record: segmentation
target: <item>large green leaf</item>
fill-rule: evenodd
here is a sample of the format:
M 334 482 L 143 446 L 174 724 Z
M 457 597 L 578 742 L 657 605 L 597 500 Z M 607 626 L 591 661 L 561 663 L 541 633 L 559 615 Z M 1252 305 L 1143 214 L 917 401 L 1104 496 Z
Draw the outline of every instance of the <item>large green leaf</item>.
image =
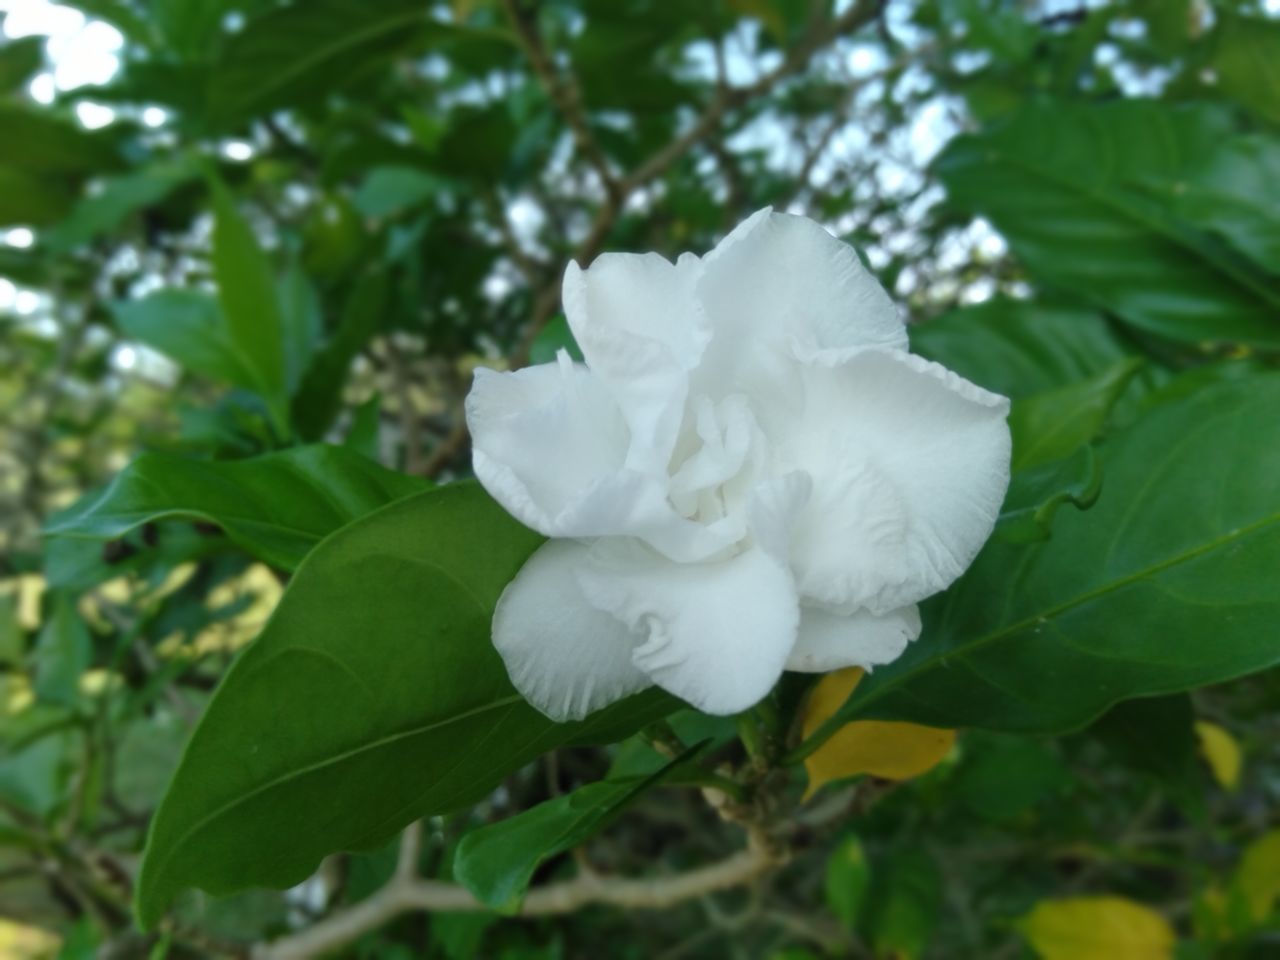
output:
M 265 631 L 232 667 L 195 732 L 154 820 L 137 888 L 137 912 L 142 925 L 152 927 L 176 892 L 193 885 L 217 894 L 257 885 L 285 888 L 302 880 L 334 851 L 373 848 L 415 819 L 460 808 L 487 794 L 504 776 L 550 748 L 600 732 L 631 732 L 672 708 L 671 700 L 653 692 L 630 698 L 577 724 L 554 724 L 527 705 L 511 685 L 489 637 L 493 608 L 502 590 L 542 539 L 513 520 L 474 483 L 452 485 L 401 501 L 342 529 L 303 562 Z
M 254 232 L 238 211 L 230 192 L 216 183 L 213 192 L 215 220 L 213 239 L 213 264 L 220 304 L 231 342 L 244 359 L 255 379 L 257 391 L 267 403 L 278 431 L 284 433 L 287 423 L 285 349 L 285 324 L 270 264 Z
M 1175 108 L 1150 102 L 1124 101 L 1101 105 L 1039 103 L 1022 110 L 1007 123 L 953 141 L 935 164 L 953 205 L 990 218 L 1037 280 L 1082 298 L 1140 328 L 1170 339 L 1194 342 L 1239 342 L 1280 347 L 1280 292 L 1273 282 L 1216 240 L 1178 220 L 1155 186 L 1185 178 L 1188 171 L 1199 167 L 1233 133 L 1226 115 L 1206 108 Z
M 218 524 L 239 546 L 276 567 L 292 570 L 319 541 L 346 524 L 394 500 L 423 491 L 428 482 L 391 471 L 346 448 L 315 444 L 241 461 L 204 462 L 166 454 L 143 454 L 118 474 L 104 492 L 92 494 L 52 518 L 46 528 L 48 535 L 103 539 L 119 537 L 142 524 L 172 517 L 186 517 Z
M 0 93 L 11 94 L 20 90 L 40 68 L 43 62 L 45 38 L 41 36 L 29 36 L 14 40 L 8 40 L 0 49 Z
M 909 327 L 912 351 L 941 363 L 975 383 L 1014 399 L 1051 390 L 1097 375 L 1133 354 L 1101 315 L 1088 309 L 1000 298 L 977 305 L 956 309 L 935 319 Z
M 1237 138 L 1216 151 L 1190 178 L 1169 183 L 1167 189 L 1178 215 L 1203 228 L 1218 234 L 1238 251 L 1273 273 L 1280 274 L 1280 198 L 1274 186 L 1280 180 L 1280 137 L 1258 135 Z
M 1101 497 L 1089 512 L 1062 512 L 1048 541 L 1021 548 L 993 540 L 952 590 L 926 605 L 924 635 L 895 663 L 875 670 L 829 726 L 861 716 L 908 720 L 939 726 L 1053 732 L 1077 728 L 1120 699 L 1196 688 L 1280 663 L 1275 624 L 1280 614 L 1276 577 L 1280 555 L 1280 376 L 1267 375 L 1211 386 L 1192 396 L 1157 407 L 1133 428 L 1106 441 L 1106 479 Z M 820 729 L 805 751 L 830 731 Z

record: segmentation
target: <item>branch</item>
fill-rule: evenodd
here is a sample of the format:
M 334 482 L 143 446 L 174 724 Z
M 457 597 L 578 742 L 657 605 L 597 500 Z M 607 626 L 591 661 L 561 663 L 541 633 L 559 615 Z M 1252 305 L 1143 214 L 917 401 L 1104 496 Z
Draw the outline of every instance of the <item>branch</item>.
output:
M 747 848 L 711 865 L 673 876 L 638 879 L 615 878 L 583 873 L 571 880 L 534 889 L 526 895 L 518 916 L 533 917 L 566 914 L 595 903 L 634 910 L 658 910 L 727 889 L 749 884 L 782 863 L 783 859 L 757 831 L 752 831 Z M 411 865 L 406 869 L 406 848 L 416 849 L 417 841 L 404 839 L 396 876 L 377 893 L 303 931 L 258 947 L 253 960 L 306 960 L 335 950 L 406 912 L 474 912 L 491 910 L 464 888 L 455 884 L 414 878 Z
M 621 199 L 621 187 L 610 168 L 603 152 L 589 128 L 583 108 L 581 89 L 576 79 L 571 74 L 557 70 L 537 31 L 536 12 L 522 8 L 519 0 L 504 0 L 503 6 L 517 39 L 542 87 L 568 124 L 578 151 L 589 162 L 600 178 L 608 196 L 616 201 Z
M 661 174 L 718 128 L 725 114 L 772 89 L 779 82 L 806 67 L 814 55 L 837 37 L 858 29 L 876 17 L 885 0 L 860 0 L 834 20 L 818 20 L 777 67 L 745 86 L 731 87 L 718 82 L 716 94 L 691 127 L 629 173 L 609 191 L 588 233 L 573 253 L 572 260 L 588 263 L 599 254 L 628 197 Z M 559 301 L 558 277 L 538 292 L 528 325 L 509 359 L 508 370 L 527 365 L 534 340 L 556 312 Z M 469 435 L 463 419 L 433 452 L 421 473 L 432 478 L 450 465 L 466 445 Z M 539 40 L 535 48 L 525 47 L 532 64 L 544 84 L 558 82 Z M 523 19 L 513 0 L 504 0 L 519 34 Z M 580 109 L 580 98 L 565 105 Z M 539 52 L 542 60 L 535 59 L 533 49 Z M 528 37 L 522 35 L 522 45 L 528 44 Z M 572 115 L 565 114 L 573 127 Z

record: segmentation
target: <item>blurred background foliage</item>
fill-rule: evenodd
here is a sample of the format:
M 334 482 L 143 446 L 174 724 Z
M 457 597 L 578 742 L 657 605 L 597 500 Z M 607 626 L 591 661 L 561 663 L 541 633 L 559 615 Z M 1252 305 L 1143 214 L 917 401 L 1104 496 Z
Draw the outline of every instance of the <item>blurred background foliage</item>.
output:
M 134 933 L 127 904 L 146 825 L 193 722 L 230 660 L 270 614 L 296 557 L 263 564 L 237 547 L 234 529 L 190 521 L 144 524 L 101 540 L 41 538 L 40 528 L 146 451 L 185 456 L 250 504 L 255 493 L 211 466 L 324 440 L 414 478 L 450 479 L 468 471 L 460 405 L 474 368 L 544 361 L 569 340 L 557 299 L 564 263 L 609 250 L 705 251 L 744 216 L 765 205 L 813 216 L 850 241 L 911 316 L 917 349 L 1018 400 L 1064 390 L 1090 410 L 1084 441 L 1132 417 L 1151 392 L 1274 368 L 1280 324 L 1280 5 L 1270 0 L 680 0 L 294 0 L 6 0 L 0 76 L 0 910 L 0 957 L 223 957 L 361 899 L 390 875 L 396 852 L 336 857 L 299 889 L 184 901 L 159 939 Z M 1274 671 L 1206 690 L 1120 705 L 1086 730 L 1057 741 L 969 732 L 931 772 L 908 783 L 840 782 L 819 791 L 800 820 L 812 835 L 795 861 L 764 887 L 647 916 L 600 909 L 534 923 L 487 914 L 407 916 L 345 950 L 349 957 L 1014 957 L 1280 956 L 1280 679 Z M 733 847 L 697 796 L 645 798 L 588 851 L 592 862 L 623 872 Z M 601 775 L 621 748 L 561 750 L 511 778 L 477 813 L 494 819 Z M 432 821 L 421 868 L 440 875 L 466 822 Z M 1117 924 L 1140 940 L 1090 953 L 1072 935 Z M 1042 432 L 1033 401 L 1014 414 Z

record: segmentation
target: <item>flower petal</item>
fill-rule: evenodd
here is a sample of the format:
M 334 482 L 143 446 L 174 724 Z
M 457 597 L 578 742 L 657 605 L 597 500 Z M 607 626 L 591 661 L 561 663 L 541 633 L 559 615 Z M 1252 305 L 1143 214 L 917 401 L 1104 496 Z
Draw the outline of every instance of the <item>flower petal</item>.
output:
M 792 560 L 801 596 L 849 612 L 862 606 L 879 615 L 918 601 L 945 588 L 969 566 L 994 526 L 1009 480 L 1010 435 L 1006 420 L 1009 401 L 969 383 L 939 365 L 902 352 L 873 350 L 802 352 L 805 409 L 781 444 L 779 459 L 812 475 L 813 491 L 792 532 Z
M 806 218 L 776 213 L 766 207 L 741 224 L 706 257 L 695 290 L 714 331 L 694 385 L 699 391 L 716 389 L 716 395 L 740 391 L 756 400 L 783 387 L 791 373 L 785 361 L 791 344 L 797 342 L 812 348 L 875 347 L 906 350 L 907 331 L 887 293 L 862 265 L 852 247 L 830 235 L 820 224 Z
M 798 604 L 789 570 L 762 550 L 753 548 L 727 560 L 698 564 L 673 564 L 633 544 L 599 543 L 595 552 L 596 563 L 579 576 L 589 602 L 623 621 L 643 638 L 633 653 L 633 662 L 660 686 L 706 712 L 725 716 L 746 709 L 764 697 L 777 681 L 794 642 L 799 618 Z
M 864 609 L 845 616 L 817 606 L 802 605 L 799 631 L 796 644 L 785 666 L 792 671 L 823 673 L 851 666 L 867 669 L 892 662 L 920 635 L 921 623 L 918 607 L 910 605 L 877 617 Z
M 631 662 L 632 651 L 641 638 L 617 619 L 587 604 L 576 576 L 588 561 L 589 547 L 575 541 L 552 539 L 531 556 L 497 602 L 493 622 L 493 639 L 515 687 L 533 706 L 555 721 L 577 720 L 613 702 L 653 685 L 648 676 Z
M 480 368 L 466 402 L 466 415 L 473 437 L 473 468 L 487 491 L 521 522 L 549 537 L 637 536 L 676 560 L 703 560 L 733 545 L 742 535 L 742 523 L 731 518 L 707 526 L 680 516 L 667 498 L 667 477 L 626 467 L 629 433 L 618 407 L 602 382 L 580 364 L 572 364 L 563 353 L 559 361 L 504 374 Z
M 686 254 L 676 265 L 652 254 L 602 254 L 586 271 L 571 262 L 564 276 L 562 295 L 567 319 L 589 367 L 611 390 L 632 433 L 628 466 L 642 470 L 665 471 L 681 424 L 688 383 L 688 371 L 697 365 L 710 333 L 692 290 L 702 268 L 697 258 Z

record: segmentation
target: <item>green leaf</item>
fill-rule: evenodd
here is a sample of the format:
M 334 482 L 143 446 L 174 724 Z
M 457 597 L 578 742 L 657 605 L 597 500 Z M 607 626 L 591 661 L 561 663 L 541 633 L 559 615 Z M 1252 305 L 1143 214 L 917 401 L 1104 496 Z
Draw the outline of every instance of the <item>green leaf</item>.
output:
M 375 394 L 358 406 L 353 411 L 351 424 L 342 445 L 358 452 L 376 462 L 379 458 L 380 443 L 381 395 Z
M 274 566 L 291 571 L 319 541 L 346 524 L 397 499 L 423 491 L 426 481 L 390 471 L 352 450 L 316 444 L 240 461 L 205 462 L 164 454 L 143 454 L 117 475 L 105 491 L 89 495 L 51 519 L 45 529 L 49 535 L 113 540 L 145 523 L 173 517 L 185 517 L 216 524 L 243 549 Z
M 19 92 L 40 69 L 43 63 L 45 36 L 28 36 L 17 39 L 8 39 L 0 49 L 0 94 L 13 94 Z
M 436 175 L 413 167 L 390 166 L 374 168 L 357 188 L 352 200 L 354 207 L 368 218 L 383 218 L 396 215 L 419 205 L 435 196 L 448 186 L 448 182 Z
M 1120 339 L 1101 315 L 1090 310 L 1028 301 L 994 299 L 982 304 L 956 309 L 937 318 L 909 328 L 912 351 L 944 365 L 981 386 L 1015 399 L 1059 388 L 1098 375 L 1134 353 Z
M 1272 273 L 1280 274 L 1280 199 L 1273 187 L 1280 179 L 1280 139 L 1273 136 L 1239 137 L 1223 145 L 1187 178 L 1166 185 L 1173 207 L 1180 217 L 1220 236 L 1235 249 Z
M 281 306 L 286 374 L 286 388 L 291 395 L 296 391 L 322 337 L 323 331 L 323 320 L 318 293 L 300 264 L 295 259 L 279 282 L 279 299 Z
M 111 310 L 121 331 L 129 337 L 164 354 L 190 372 L 218 381 L 252 390 L 256 389 L 258 381 L 247 360 L 231 340 L 217 303 L 210 294 L 186 289 L 161 289 L 139 299 L 122 300 L 111 304 Z
M 256 383 L 256 390 L 267 403 L 278 431 L 283 434 L 287 428 L 285 359 L 284 354 L 284 321 L 270 264 L 254 232 L 237 211 L 234 200 L 225 188 L 215 182 L 213 192 L 215 220 L 213 236 L 213 265 L 219 300 L 231 342 L 244 359 Z
M 825 899 L 828 906 L 845 927 L 851 931 L 856 929 L 859 916 L 871 883 L 871 868 L 862 844 L 857 835 L 851 834 L 840 841 L 828 858 L 825 871 Z
M 252 20 L 228 41 L 210 79 L 211 111 L 217 120 L 226 122 L 286 106 L 297 106 L 319 99 L 389 65 L 394 57 L 421 43 L 423 37 L 445 32 L 443 25 L 430 25 L 427 8 L 415 0 L 384 0 L 372 6 L 362 0 L 310 0 L 306 4 L 274 9 Z
M 517 909 L 536 870 L 546 860 L 579 846 L 601 830 L 644 792 L 663 781 L 700 748 L 693 748 L 648 777 L 636 777 L 598 782 L 544 802 L 498 822 L 471 830 L 460 840 L 455 857 L 454 876 L 481 901 L 496 910 L 513 911 Z
M 1053 797 L 1068 792 L 1074 784 L 1072 773 L 1047 743 L 1026 738 L 975 734 L 970 734 L 965 740 L 965 760 L 953 783 L 954 798 L 974 816 L 990 822 L 1001 823 L 1025 816 Z
M 1061 506 L 1069 504 L 1080 510 L 1087 510 L 1095 503 L 1102 490 L 1102 471 L 1100 461 L 1093 447 L 1086 444 L 1061 460 L 1020 471 L 1013 475 L 994 535 L 1009 543 L 1026 543 L 1049 539 L 1055 518 Z
M 475 484 L 455 484 L 401 501 L 348 526 L 324 542 L 302 563 L 264 633 L 235 661 L 200 723 L 155 817 L 137 887 L 136 911 L 143 926 L 152 928 L 173 896 L 193 884 L 216 895 L 252 886 L 288 887 L 306 878 L 330 852 L 373 849 L 417 818 L 449 812 L 481 799 L 509 773 L 552 747 L 621 725 L 633 731 L 673 708 L 671 699 L 652 692 L 630 698 L 577 724 L 556 725 L 527 705 L 511 685 L 489 637 L 493 609 L 501 592 L 542 539 L 513 520 Z
M 198 173 L 196 165 L 184 159 L 155 165 L 105 182 L 99 191 L 79 201 L 68 217 L 45 234 L 44 241 L 54 252 L 65 253 L 119 227 L 126 218 L 137 212 L 160 202 L 178 187 L 194 179 Z
M 355 284 L 348 298 L 336 334 L 314 356 L 304 375 L 291 407 L 293 421 L 300 435 L 307 439 L 320 439 L 329 428 L 341 407 L 342 393 L 351 363 L 384 321 L 390 294 L 387 271 L 372 268 Z
M 922 955 L 932 936 L 942 904 L 942 879 L 932 858 L 918 849 L 895 850 L 887 862 L 876 864 L 878 874 L 883 866 L 883 881 L 873 886 L 868 907 L 870 918 L 870 938 L 877 956 L 916 960 Z
M 35 649 L 35 674 L 34 689 L 39 700 L 73 706 L 79 699 L 79 680 L 92 661 L 92 643 L 88 629 L 77 612 L 74 596 L 61 591 L 55 596 L 51 615 L 40 632 Z
M 1220 90 L 1274 123 L 1280 123 L 1280 24 L 1272 19 L 1244 16 L 1227 9 L 1214 9 L 1219 24 L 1215 32 L 1214 51 L 1211 62 Z
M 1015 472 L 1060 460 L 1098 436 L 1120 396 L 1143 365 L 1143 360 L 1129 357 L 1093 378 L 1020 400 L 1013 405 L 1008 420 L 1013 439 L 1012 467 Z
M 109 134 L 88 132 L 48 110 L 16 99 L 8 102 L 0 101 L 0 128 L 5 132 L 4 166 L 47 178 L 76 177 L 115 171 L 123 165 L 122 158 Z
M 70 211 L 75 202 L 75 191 L 67 182 L 20 170 L 0 166 L 0 225 L 22 225 L 41 226 L 58 221 Z
M 1188 171 L 1199 167 L 1232 132 L 1227 115 L 1204 108 L 1175 108 L 1146 101 L 1122 101 L 1099 105 L 1041 102 L 1022 110 L 1007 123 L 954 140 L 935 164 L 953 205 L 991 219 L 1035 278 L 1114 313 L 1131 325 L 1163 337 L 1190 342 L 1234 342 L 1280 347 L 1280 293 L 1274 283 L 1221 245 L 1178 219 L 1158 194 L 1158 184 L 1185 179 Z
M 897 662 L 877 669 L 829 723 L 797 752 L 803 755 L 845 721 L 867 717 L 904 720 L 945 727 L 973 727 L 1047 733 L 1076 729 L 1120 699 L 1181 691 L 1245 674 L 1280 662 L 1272 630 L 1280 608 L 1273 575 L 1280 562 L 1280 434 L 1280 376 L 1267 375 L 1213 385 L 1189 397 L 1157 407 L 1133 427 L 1106 440 L 1106 485 L 1089 512 L 1060 514 L 1050 540 L 1025 547 L 992 541 L 953 589 L 924 606 L 924 633 Z

